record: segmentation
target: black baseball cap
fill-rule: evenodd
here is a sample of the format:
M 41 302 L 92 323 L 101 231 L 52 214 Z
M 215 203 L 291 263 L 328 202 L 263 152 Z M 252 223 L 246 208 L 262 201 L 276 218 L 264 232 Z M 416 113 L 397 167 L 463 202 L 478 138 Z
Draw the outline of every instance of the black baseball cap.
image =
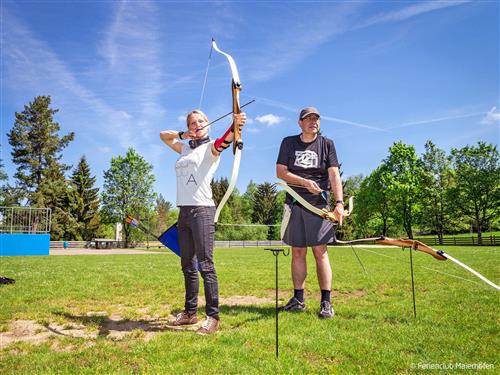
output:
M 317 108 L 313 107 L 307 107 L 303 109 L 302 109 L 300 113 L 299 118 L 301 120 L 305 117 L 311 114 L 315 114 L 320 117 L 320 114 Z

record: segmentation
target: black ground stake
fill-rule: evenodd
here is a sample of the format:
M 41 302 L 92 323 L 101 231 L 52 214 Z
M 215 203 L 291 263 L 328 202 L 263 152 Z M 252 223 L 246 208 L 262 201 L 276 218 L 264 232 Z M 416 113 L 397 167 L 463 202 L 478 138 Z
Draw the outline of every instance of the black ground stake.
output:
M 281 248 L 265 248 L 265 250 L 272 251 L 273 255 L 274 255 L 276 260 L 275 277 L 275 290 L 276 294 L 275 301 L 276 299 L 275 310 L 275 335 L 276 357 L 277 359 L 279 354 L 278 343 L 278 317 L 279 313 L 278 304 L 278 257 L 281 252 L 284 256 L 288 256 L 289 254 L 289 250 L 285 252 L 285 249 Z
M 410 265 L 411 271 L 412 289 L 413 304 L 414 316 L 415 320 L 417 316 L 416 309 L 415 290 L 414 281 L 414 277 L 413 262 L 412 253 L 414 249 L 412 248 L 410 248 Z

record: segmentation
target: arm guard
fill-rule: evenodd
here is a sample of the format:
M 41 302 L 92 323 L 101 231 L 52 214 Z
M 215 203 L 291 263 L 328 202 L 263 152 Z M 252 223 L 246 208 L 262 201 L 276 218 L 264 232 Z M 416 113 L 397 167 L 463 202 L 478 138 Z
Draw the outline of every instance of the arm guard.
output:
M 230 133 L 233 133 L 233 130 L 232 125 L 231 127 L 227 129 L 223 136 L 217 139 L 216 140 L 214 144 L 215 149 L 220 153 L 227 148 L 228 148 L 232 141 L 228 141 L 227 138 L 229 137 Z

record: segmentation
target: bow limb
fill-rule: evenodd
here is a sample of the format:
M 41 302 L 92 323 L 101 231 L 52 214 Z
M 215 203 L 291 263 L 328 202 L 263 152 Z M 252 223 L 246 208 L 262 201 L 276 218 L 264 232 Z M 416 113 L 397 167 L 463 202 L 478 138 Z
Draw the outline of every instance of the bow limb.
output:
M 214 219 L 215 224 L 217 224 L 222 209 L 232 193 L 235 187 L 239 171 L 242 150 L 243 146 L 240 127 L 235 125 L 234 121 L 233 119 L 232 128 L 234 136 L 233 145 L 233 149 L 234 157 L 232 171 L 230 182 L 227 190 L 217 207 Z M 233 113 L 237 114 L 241 112 L 239 96 L 241 89 L 241 84 L 237 67 L 233 57 L 227 53 L 219 49 L 214 39 L 212 39 L 212 46 L 215 51 L 226 57 L 230 66 L 232 77 L 232 87 Z
M 240 164 L 242 150 L 238 148 L 234 156 L 233 163 L 232 173 L 230 182 L 228 187 L 216 210 L 214 221 L 216 225 L 217 223 L 222 209 L 232 193 L 234 189 L 236 182 Z
M 448 259 L 450 260 L 461 267 L 470 272 L 477 277 L 482 280 L 489 285 L 498 290 L 500 290 L 500 286 L 497 285 L 491 281 L 481 274 L 470 267 L 459 261 L 448 254 L 441 251 L 439 252 Z
M 408 248 L 426 253 L 434 257 L 435 259 L 444 261 L 448 259 L 471 273 L 495 289 L 500 290 L 500 287 L 475 270 L 446 253 L 442 250 L 435 249 L 419 241 L 410 239 L 395 239 L 383 236 L 345 241 L 338 240 L 334 235 L 334 239 L 333 243 L 338 244 L 346 244 L 346 245 L 373 241 L 377 244 L 382 245 L 398 246 L 404 248 Z
M 242 87 L 237 67 L 235 62 L 232 56 L 227 53 L 220 50 L 216 43 L 214 39 L 212 39 L 212 46 L 215 51 L 221 54 L 226 57 L 229 63 L 231 71 L 232 77 L 232 88 L 233 110 L 233 114 L 238 114 L 241 112 L 240 105 L 240 101 L 239 97 Z M 233 120 L 232 128 L 234 133 L 233 148 L 233 154 L 237 155 L 236 154 L 236 150 L 238 149 L 242 150 L 243 146 L 240 127 L 235 125 Z
M 338 221 L 333 212 L 334 211 L 329 211 L 324 208 L 322 209 L 319 208 L 306 201 L 303 197 L 294 190 L 285 182 L 277 182 L 276 185 L 280 186 L 298 202 L 305 208 L 324 219 L 337 223 Z M 349 197 L 349 208 L 350 210 L 346 212 L 344 216 L 349 216 L 352 211 L 351 209 L 353 206 L 353 197 Z
M 412 249 L 424 252 L 432 256 L 436 259 L 441 260 L 446 260 L 448 259 L 471 273 L 495 289 L 500 290 L 500 286 L 497 285 L 475 270 L 446 253 L 442 250 L 438 250 L 431 247 L 421 242 L 416 240 L 406 239 L 394 239 L 386 237 L 381 236 L 379 239 L 375 240 L 376 243 L 382 245 L 392 245 L 404 247 L 408 247 Z

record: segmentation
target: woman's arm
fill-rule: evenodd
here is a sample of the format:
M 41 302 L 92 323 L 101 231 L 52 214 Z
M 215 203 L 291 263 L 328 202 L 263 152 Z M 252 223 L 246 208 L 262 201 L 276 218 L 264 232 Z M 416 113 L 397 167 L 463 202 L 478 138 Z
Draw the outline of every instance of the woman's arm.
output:
M 175 151 L 180 154 L 182 152 L 183 144 L 179 139 L 179 134 L 183 135 L 182 134 L 182 132 L 180 132 L 173 130 L 167 130 L 160 132 L 160 137 L 163 142 L 168 146 Z
M 217 139 L 212 146 L 212 154 L 215 156 L 219 156 L 225 149 L 229 147 L 230 143 L 234 140 L 234 133 L 231 127 L 227 129 L 223 136 Z M 244 125 L 246 121 L 246 113 L 242 112 L 238 114 L 233 114 L 233 121 L 235 125 L 239 127 L 241 132 L 241 129 Z

